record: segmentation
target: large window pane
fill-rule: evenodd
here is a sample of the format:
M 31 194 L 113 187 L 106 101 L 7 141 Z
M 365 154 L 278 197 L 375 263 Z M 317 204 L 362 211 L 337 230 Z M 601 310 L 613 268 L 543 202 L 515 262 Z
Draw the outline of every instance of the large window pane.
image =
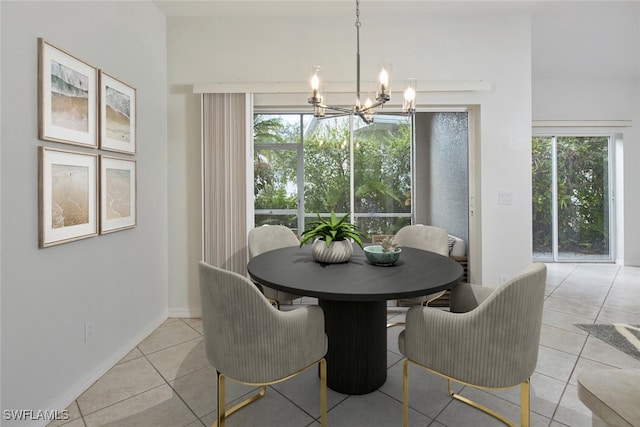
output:
M 608 136 L 550 136 L 532 138 L 533 230 L 533 253 L 536 260 L 571 261 L 582 261 L 611 260 L 610 225 L 609 165 L 610 159 Z
M 532 140 L 532 177 L 533 241 L 533 250 L 535 258 L 544 259 L 553 258 L 553 246 L 552 242 L 553 236 L 553 210 L 552 197 L 553 199 L 552 180 L 553 176 L 552 167 L 552 151 L 553 141 L 551 137 L 534 137 Z
M 254 205 L 256 212 L 255 222 L 257 226 L 267 224 L 276 224 L 285 225 L 295 230 L 297 229 L 298 189 L 298 149 L 301 139 L 301 117 L 297 115 L 255 115 L 254 120 L 254 140 L 255 144 L 254 157 Z
M 257 226 L 264 224 L 283 224 L 299 232 L 319 213 L 325 218 L 332 210 L 343 215 L 351 211 L 364 234 L 394 234 L 401 227 L 411 223 L 411 120 L 402 116 L 376 116 L 374 124 L 367 125 L 359 119 L 347 116 L 320 120 L 308 114 L 257 114 L 254 119 L 255 222 Z M 354 126 L 352 153 L 351 127 Z
M 591 258 L 609 258 L 609 200 L 608 177 L 608 137 L 557 137 L 558 209 L 558 258 L 569 259 L 578 258 L 586 255 Z
M 405 116 L 377 115 L 374 123 L 367 125 L 361 122 L 359 128 L 354 130 L 354 210 L 361 230 L 368 235 L 377 234 L 394 234 L 403 226 L 411 223 L 411 119 Z M 406 214 L 404 217 L 397 214 Z
M 304 193 L 305 211 L 312 214 L 317 212 L 326 213 L 332 210 L 337 212 L 350 212 L 350 131 L 349 116 L 332 119 L 318 120 L 316 119 L 305 135 L 304 143 Z

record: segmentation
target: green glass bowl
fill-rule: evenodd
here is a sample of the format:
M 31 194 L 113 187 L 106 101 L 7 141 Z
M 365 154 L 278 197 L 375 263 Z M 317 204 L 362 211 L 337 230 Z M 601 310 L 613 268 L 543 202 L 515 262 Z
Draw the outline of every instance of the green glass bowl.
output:
M 401 248 L 396 248 L 394 252 L 384 252 L 381 245 L 373 245 L 364 247 L 364 251 L 367 258 L 369 262 L 375 265 L 382 266 L 388 266 L 393 265 L 397 261 L 399 257 L 401 252 Z

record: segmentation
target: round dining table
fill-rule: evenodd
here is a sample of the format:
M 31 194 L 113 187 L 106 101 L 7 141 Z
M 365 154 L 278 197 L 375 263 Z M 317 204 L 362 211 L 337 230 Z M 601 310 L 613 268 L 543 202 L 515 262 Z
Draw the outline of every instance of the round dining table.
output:
M 355 244 L 353 255 L 348 262 L 337 264 L 326 264 L 315 261 L 311 253 L 311 245 L 306 245 L 301 248 L 291 247 L 265 252 L 251 259 L 247 267 L 249 275 L 256 283 L 289 293 L 317 298 L 319 306 L 323 308 L 325 319 L 325 331 L 328 337 L 327 366 L 327 385 L 335 391 L 346 394 L 365 394 L 375 391 L 386 382 L 387 367 L 386 360 L 387 342 L 386 338 L 387 310 L 387 300 L 401 299 L 427 295 L 448 289 L 455 285 L 463 275 L 463 270 L 459 263 L 449 258 L 432 252 L 403 247 L 398 261 L 390 266 L 378 266 L 369 262 L 361 248 Z

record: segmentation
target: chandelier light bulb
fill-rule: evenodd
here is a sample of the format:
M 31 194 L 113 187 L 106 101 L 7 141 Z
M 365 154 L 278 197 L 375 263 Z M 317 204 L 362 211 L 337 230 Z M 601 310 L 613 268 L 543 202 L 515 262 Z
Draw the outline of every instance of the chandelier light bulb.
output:
M 416 79 L 411 78 L 407 80 L 407 87 L 404 93 L 403 112 L 408 113 L 413 113 L 415 110 L 415 106 L 416 88 L 417 84 Z
M 313 68 L 313 74 L 311 78 L 312 97 L 315 102 L 322 102 L 318 99 L 320 98 L 319 88 L 320 84 L 320 80 L 318 75 L 320 70 L 320 66 L 316 66 L 314 67 Z

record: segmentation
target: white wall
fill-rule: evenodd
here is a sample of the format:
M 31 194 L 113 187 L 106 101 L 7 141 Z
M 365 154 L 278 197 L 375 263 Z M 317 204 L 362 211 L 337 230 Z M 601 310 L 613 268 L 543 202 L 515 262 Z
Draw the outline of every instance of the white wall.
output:
M 166 73 L 166 20 L 152 2 L 21 2 L 1 1 L 1 84 L 2 92 L 1 167 L 0 171 L 2 202 L 1 208 L 2 360 L 2 409 L 62 409 L 167 317 L 167 187 L 166 116 L 167 112 Z M 38 172 L 37 147 L 44 146 L 95 153 L 99 150 L 41 141 L 37 137 L 37 37 L 42 37 L 137 88 L 138 148 L 138 226 L 132 229 L 43 249 L 38 249 Z M 90 341 L 84 343 L 84 324 L 87 320 L 95 323 L 95 333 Z
M 621 128 L 603 129 L 607 131 L 623 133 L 623 183 L 618 182 L 618 186 L 624 189 L 622 194 L 617 196 L 617 202 L 623 203 L 622 212 L 617 212 L 618 231 L 625 233 L 616 237 L 619 246 L 615 258 L 626 265 L 640 265 L 640 247 L 637 243 L 640 238 L 640 225 L 637 220 L 637 214 L 640 210 L 640 194 L 635 183 L 640 182 L 640 170 L 637 166 L 640 158 L 640 81 L 631 79 L 584 79 L 543 78 L 534 80 L 533 120 L 564 120 L 571 121 L 582 120 L 586 121 L 601 120 L 630 120 L 633 126 Z
M 637 220 L 637 213 L 640 209 L 640 192 L 636 183 L 640 182 L 640 170 L 637 166 L 640 158 L 640 2 L 546 2 L 537 5 L 532 25 L 533 77 L 533 120 L 606 121 L 627 120 L 632 122 L 632 126 L 619 129 L 606 129 L 624 134 L 622 146 L 618 146 L 617 156 L 623 155 L 622 170 L 616 170 L 618 190 L 622 189 L 621 194 L 617 194 L 617 202 L 623 205 L 621 210 L 616 212 L 618 237 L 616 259 L 627 265 L 640 265 L 640 225 Z
M 431 93 L 428 99 L 418 100 L 424 105 L 480 105 L 481 130 L 477 163 L 481 168 L 476 209 L 482 216 L 480 250 L 474 255 L 483 262 L 476 269 L 477 279 L 496 286 L 501 275 L 513 276 L 531 260 L 530 155 L 531 111 L 531 33 L 529 16 L 516 14 L 453 14 L 407 15 L 405 10 L 396 10 L 391 2 L 376 2 L 366 6 L 383 10 L 384 14 L 368 15 L 363 4 L 361 42 L 363 80 L 374 80 L 378 62 L 383 59 L 393 60 L 393 80 L 398 83 L 408 77 L 417 77 L 419 81 L 440 81 L 487 80 L 493 85 L 490 91 L 447 93 Z M 190 93 L 193 83 L 232 82 L 304 82 L 309 76 L 312 65 L 321 64 L 327 81 L 355 81 L 355 37 L 353 5 L 342 2 L 324 2 L 323 14 L 314 17 L 294 16 L 235 16 L 200 18 L 168 18 L 169 134 L 170 175 L 169 202 L 170 280 L 169 303 L 170 312 L 199 313 L 199 300 L 197 288 L 197 262 L 200 258 L 200 117 L 199 97 Z M 500 207 L 497 202 L 499 190 L 514 192 L 514 204 Z M 301 94 L 298 103 L 307 110 L 306 94 Z

